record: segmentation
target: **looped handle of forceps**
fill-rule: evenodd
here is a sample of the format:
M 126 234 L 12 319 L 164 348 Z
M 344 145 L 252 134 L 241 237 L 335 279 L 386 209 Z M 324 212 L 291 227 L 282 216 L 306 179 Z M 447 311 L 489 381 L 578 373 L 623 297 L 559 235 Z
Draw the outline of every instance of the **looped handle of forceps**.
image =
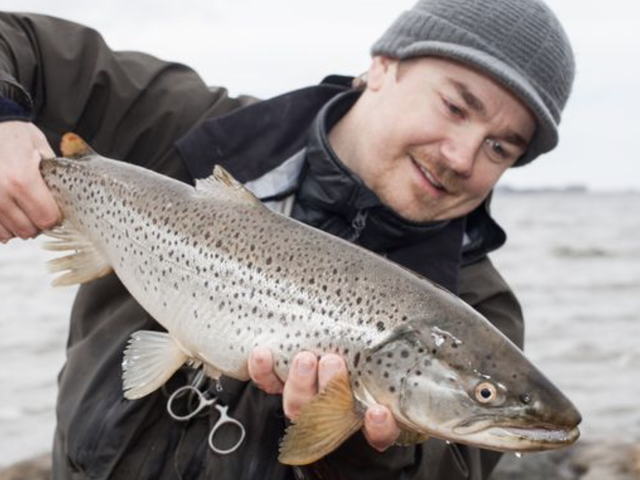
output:
M 207 399 L 201 391 L 196 387 L 192 385 L 186 385 L 179 388 L 172 393 L 167 402 L 167 411 L 174 420 L 181 421 L 185 421 L 191 419 L 199 413 L 205 408 L 214 404 L 217 400 L 217 398 Z M 191 394 L 187 400 L 188 402 L 194 399 L 193 396 L 197 399 L 197 406 L 183 415 L 176 413 L 174 404 L 181 396 Z
M 204 380 L 204 372 L 199 372 L 192 384 L 181 387 L 172 393 L 167 402 L 167 411 L 172 418 L 178 421 L 185 421 L 194 417 L 205 408 L 212 406 L 216 408 L 220 415 L 209 434 L 208 439 L 209 446 L 215 453 L 222 454 L 228 454 L 237 450 L 244 440 L 246 433 L 244 426 L 237 420 L 228 415 L 228 406 L 217 405 L 218 397 L 207 398 L 206 394 L 199 389 Z M 220 448 L 215 446 L 214 439 L 216 434 L 223 425 L 230 425 L 239 428 L 240 437 L 235 444 L 228 448 Z M 189 395 L 187 402 L 197 400 L 197 405 L 190 411 L 183 415 L 176 413 L 174 403 L 179 398 L 186 395 Z
M 228 454 L 238 450 L 244 439 L 246 434 L 244 426 L 237 420 L 231 417 L 227 414 L 228 406 L 215 405 L 215 408 L 220 412 L 220 417 L 216 422 L 209 435 L 208 442 L 211 449 L 218 454 Z M 232 425 L 237 427 L 240 433 L 240 437 L 234 445 L 226 449 L 219 448 L 214 445 L 214 438 L 218 430 L 225 425 Z

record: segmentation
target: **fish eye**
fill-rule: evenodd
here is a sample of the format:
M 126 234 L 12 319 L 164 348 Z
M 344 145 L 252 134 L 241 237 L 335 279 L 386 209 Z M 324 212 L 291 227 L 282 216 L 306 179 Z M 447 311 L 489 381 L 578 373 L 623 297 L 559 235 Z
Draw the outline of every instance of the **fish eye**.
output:
M 476 400 L 481 403 L 486 404 L 496 400 L 497 396 L 497 391 L 496 387 L 492 384 L 488 382 L 483 382 L 476 387 L 475 392 Z
M 531 395 L 527 393 L 523 393 L 520 398 L 523 403 L 526 404 L 530 404 L 532 401 Z

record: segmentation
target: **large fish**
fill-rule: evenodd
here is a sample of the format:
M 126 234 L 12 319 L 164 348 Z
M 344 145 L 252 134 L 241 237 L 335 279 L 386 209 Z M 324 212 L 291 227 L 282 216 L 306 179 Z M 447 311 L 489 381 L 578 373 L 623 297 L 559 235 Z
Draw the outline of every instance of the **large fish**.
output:
M 577 440 L 580 415 L 570 401 L 498 330 L 461 300 L 426 279 L 359 247 L 268 210 L 251 193 L 219 167 L 210 178 L 197 181 L 195 188 L 133 165 L 102 158 L 76 136 L 70 133 L 62 140 L 63 158 L 43 160 L 40 168 L 64 215 L 64 223 L 52 231 L 50 249 L 74 251 L 70 255 L 52 261 L 51 269 L 65 272 L 53 282 L 59 285 L 86 282 L 114 271 L 138 302 L 166 329 L 168 333 L 141 331 L 133 335 L 123 359 L 124 395 L 133 400 L 157 390 L 185 363 L 201 365 L 211 377 L 226 375 L 243 380 L 249 379 L 246 359 L 255 345 L 269 346 L 274 356 L 276 374 L 284 380 L 295 354 L 306 349 L 319 355 L 332 351 L 345 358 L 350 376 L 337 378 L 301 414 L 282 442 L 280 461 L 290 464 L 307 464 L 327 454 L 362 426 L 364 408 L 376 402 L 389 407 L 402 430 L 401 442 L 422 441 L 429 436 L 501 451 L 535 451 L 562 447 Z

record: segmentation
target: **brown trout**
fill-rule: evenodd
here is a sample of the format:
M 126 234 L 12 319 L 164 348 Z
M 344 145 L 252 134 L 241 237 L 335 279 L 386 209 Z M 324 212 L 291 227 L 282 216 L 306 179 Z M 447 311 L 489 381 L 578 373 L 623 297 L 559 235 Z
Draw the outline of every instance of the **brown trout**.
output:
M 364 408 L 375 403 L 388 406 L 402 430 L 401 443 L 424 441 L 428 436 L 503 451 L 535 451 L 562 447 L 577 440 L 580 415 L 570 401 L 499 331 L 463 301 L 433 283 L 377 255 L 267 209 L 257 198 L 218 166 L 211 177 L 196 182 L 195 188 L 145 169 L 100 157 L 75 135 L 67 133 L 63 141 L 63 158 L 42 160 L 41 171 L 63 213 L 64 223 L 47 233 L 55 238 L 47 248 L 74 252 L 51 262 L 51 270 L 64 273 L 53 282 L 60 285 L 88 282 L 113 271 L 137 300 L 168 332 L 139 331 L 133 335 L 123 357 L 124 396 L 134 400 L 157 390 L 185 363 L 203 367 L 212 378 L 224 375 L 248 381 L 247 358 L 254 346 L 268 346 L 274 355 L 276 374 L 285 380 L 294 355 L 304 350 L 320 355 L 330 352 L 340 354 L 348 364 L 349 378 L 337 378 L 305 409 L 282 441 L 280 461 L 290 464 L 307 464 L 326 455 L 362 426 Z

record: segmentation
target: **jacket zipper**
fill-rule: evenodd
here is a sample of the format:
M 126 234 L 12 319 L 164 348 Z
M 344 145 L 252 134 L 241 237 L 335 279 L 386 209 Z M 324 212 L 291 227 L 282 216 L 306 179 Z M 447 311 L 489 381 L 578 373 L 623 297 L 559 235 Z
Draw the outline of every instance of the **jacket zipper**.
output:
M 365 209 L 362 209 L 357 211 L 357 212 L 351 223 L 353 230 L 352 234 L 348 240 L 354 242 L 359 238 L 362 232 L 366 226 L 366 223 L 369 211 Z

